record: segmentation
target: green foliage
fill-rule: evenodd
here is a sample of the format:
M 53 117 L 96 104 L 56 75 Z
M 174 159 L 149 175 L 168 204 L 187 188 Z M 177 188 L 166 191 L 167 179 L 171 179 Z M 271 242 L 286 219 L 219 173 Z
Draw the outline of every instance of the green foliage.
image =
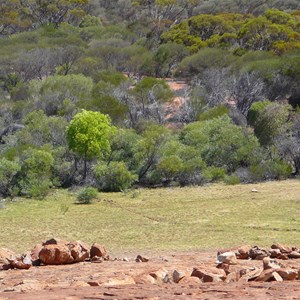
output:
M 158 163 L 156 168 L 157 172 L 161 174 L 163 178 L 167 181 L 171 181 L 172 180 L 181 173 L 183 169 L 184 163 L 179 157 L 175 155 L 172 155 L 167 157 L 163 157 Z
M 92 187 L 84 187 L 78 192 L 76 197 L 77 201 L 77 203 L 84 204 L 90 204 L 93 199 L 97 198 L 98 193 L 97 189 L 96 189 Z
M 224 115 L 228 115 L 229 111 L 228 107 L 224 105 L 219 105 L 215 107 L 208 110 L 204 112 L 199 115 L 198 120 L 201 121 L 209 120 L 211 119 L 220 117 Z
M 273 159 L 275 160 L 268 160 L 258 165 L 254 165 L 250 167 L 250 172 L 253 180 L 256 181 L 280 179 L 285 179 L 289 177 L 291 175 L 292 171 L 292 167 L 287 163 L 278 159 Z
M 203 170 L 203 176 L 206 182 L 218 181 L 222 180 L 225 178 L 226 172 L 224 169 L 213 166 L 209 167 L 207 167 L 207 168 Z
M 241 182 L 239 177 L 235 175 L 228 175 L 230 176 L 225 176 L 224 181 L 227 185 L 236 185 L 241 183 L 239 182 Z
M 255 134 L 258 138 L 261 144 L 265 146 L 267 145 L 271 145 L 274 139 L 280 132 L 284 124 L 288 122 L 289 111 L 291 107 L 287 105 L 286 106 L 275 103 L 269 104 L 267 103 L 264 108 L 263 106 L 259 107 L 253 107 L 258 109 L 254 112 L 256 112 L 257 118 L 254 124 L 254 130 Z
M 255 154 L 259 147 L 257 139 L 252 135 L 246 132 L 240 127 L 233 124 L 228 116 L 225 116 L 201 122 L 196 122 L 186 126 L 182 133 L 182 139 L 185 144 L 198 148 L 199 153 L 208 166 L 214 166 L 230 172 L 234 171 L 240 165 L 249 165 L 255 158 Z
M 21 173 L 20 178 L 18 183 L 21 188 L 21 193 L 27 196 L 40 198 L 41 197 L 45 197 L 49 191 L 49 190 L 52 185 L 51 177 L 52 173 L 52 168 L 54 164 L 53 156 L 49 152 L 45 150 L 41 150 L 30 148 L 22 153 L 21 164 Z
M 112 130 L 110 119 L 106 116 L 98 112 L 94 112 L 90 111 L 82 110 L 82 112 L 76 114 L 72 120 L 67 128 L 67 139 L 70 149 L 81 156 L 85 157 L 86 159 L 90 159 L 96 156 L 99 157 L 104 154 L 110 150 L 109 139 L 109 135 Z
M 10 197 L 14 195 L 15 190 L 14 189 L 16 185 L 17 177 L 18 173 L 20 172 L 21 168 L 20 164 L 16 161 L 12 161 L 8 160 L 5 158 L 1 158 L 0 161 L 0 194 L 5 197 L 10 196 Z
M 131 187 L 133 183 L 137 180 L 137 176 L 130 172 L 127 168 L 125 162 L 119 162 L 111 161 L 108 165 L 104 162 L 100 162 L 95 166 L 94 171 L 95 176 L 97 185 L 100 190 L 103 191 L 117 192 L 125 190 Z
M 253 103 L 249 111 L 248 115 L 248 119 L 249 123 L 251 126 L 255 126 L 256 122 L 258 121 L 259 117 L 262 112 L 268 105 L 272 104 L 272 102 L 270 101 L 261 101 L 259 102 Z

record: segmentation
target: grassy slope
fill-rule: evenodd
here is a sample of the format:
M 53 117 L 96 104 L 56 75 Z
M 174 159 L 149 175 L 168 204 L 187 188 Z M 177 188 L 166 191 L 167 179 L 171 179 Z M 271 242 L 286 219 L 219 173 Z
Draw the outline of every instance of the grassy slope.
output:
M 104 243 L 109 250 L 120 251 L 137 249 L 176 250 L 209 249 L 231 246 L 247 243 L 267 246 L 274 242 L 280 242 L 300 246 L 300 181 L 290 180 L 291 181 L 273 182 L 251 185 L 226 186 L 221 184 L 202 187 L 172 188 L 149 190 L 142 190 L 126 194 L 122 193 L 99 194 L 99 201 L 89 205 L 74 205 L 74 196 L 66 191 L 55 191 L 45 200 L 30 200 L 18 199 L 17 203 L 6 204 L 6 208 L 0 211 L 0 247 L 7 247 L 17 251 L 30 250 L 34 244 L 54 236 L 72 240 L 80 239 L 89 243 L 96 241 Z M 250 191 L 255 188 L 260 192 L 254 193 Z

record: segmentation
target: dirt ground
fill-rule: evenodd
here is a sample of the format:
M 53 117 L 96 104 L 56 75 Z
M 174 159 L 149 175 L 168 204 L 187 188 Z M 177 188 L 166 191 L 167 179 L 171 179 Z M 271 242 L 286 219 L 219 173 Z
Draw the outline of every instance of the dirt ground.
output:
M 54 299 L 76 300 L 81 299 L 116 299 L 120 300 L 127 299 L 265 299 L 300 299 L 300 281 L 280 282 L 268 282 L 264 283 L 256 282 L 210 283 L 201 283 L 197 277 L 189 277 L 194 267 L 215 267 L 216 252 L 190 252 L 183 253 L 148 255 L 149 262 L 135 262 L 136 255 L 127 256 L 128 261 L 105 261 L 101 263 L 86 262 L 77 264 L 57 266 L 47 266 L 33 267 L 28 270 L 12 270 L 0 272 L 0 300 L 9 299 L 19 300 Z M 171 275 L 175 269 L 188 275 L 178 283 L 171 282 L 167 283 L 159 282 L 153 283 L 149 282 L 149 273 L 164 269 Z M 239 269 L 248 266 L 254 266 L 261 267 L 262 261 L 240 260 L 238 265 L 232 267 Z M 294 267 L 300 268 L 300 260 L 290 260 L 284 263 Z M 126 257 L 121 255 L 120 260 Z

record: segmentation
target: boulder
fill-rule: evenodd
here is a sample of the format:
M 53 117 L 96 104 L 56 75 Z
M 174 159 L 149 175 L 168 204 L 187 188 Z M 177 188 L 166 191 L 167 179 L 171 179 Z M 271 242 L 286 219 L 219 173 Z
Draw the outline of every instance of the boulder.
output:
M 31 257 L 29 254 L 25 254 L 25 255 L 20 256 L 13 259 L 14 260 L 9 260 L 12 267 L 18 269 L 28 269 L 32 266 L 32 262 Z
M 292 259 L 296 259 L 300 258 L 300 253 L 296 251 L 292 251 L 292 252 L 288 254 L 288 257 Z
M 34 266 L 38 266 L 42 263 L 41 262 L 39 258 L 39 254 L 42 248 L 43 248 L 42 244 L 37 244 L 31 251 L 31 255 L 32 265 Z
M 226 277 L 226 274 L 224 270 L 223 269 L 213 268 L 194 268 L 191 275 L 193 277 L 198 277 L 201 281 L 205 283 L 208 282 L 220 282 L 225 281 Z
M 156 271 L 149 273 L 150 276 L 154 278 L 157 283 L 169 283 L 170 281 L 169 275 L 167 270 L 163 268 L 161 269 L 160 269 Z
M 274 259 L 272 259 L 269 257 L 265 257 L 263 260 L 263 266 L 264 270 L 271 269 L 278 269 L 284 267 L 284 265 Z
M 95 256 L 101 257 L 105 257 L 107 254 L 107 252 L 104 246 L 105 245 L 97 244 L 99 243 L 95 243 L 91 246 L 90 253 L 90 257 L 93 258 Z
M 230 272 L 232 273 L 228 273 L 225 281 L 226 283 L 237 282 L 240 278 L 240 273 L 238 272 Z
M 266 269 L 268 270 L 264 270 L 256 279 L 256 281 L 267 282 L 276 280 L 276 278 L 278 279 L 279 274 L 274 274 L 278 271 L 273 269 Z
M 281 269 L 276 269 L 276 271 L 283 279 L 284 280 L 293 280 L 297 279 L 298 275 L 298 271 L 297 269 L 285 268 L 279 268 Z
M 258 246 L 254 246 L 254 248 L 253 246 L 249 252 L 249 256 L 251 259 L 262 260 L 263 260 L 264 256 L 265 257 L 271 256 L 270 255 L 269 251 L 263 248 L 259 248 Z
M 10 263 L 10 260 L 12 260 L 16 259 L 16 254 L 12 251 L 6 248 L 0 248 L 0 270 L 7 270 L 13 267 L 11 265 Z
M 239 259 L 248 259 L 249 257 L 249 253 L 251 249 L 251 246 L 249 245 L 245 245 L 240 247 L 237 249 L 236 257 Z
M 71 252 L 71 254 L 74 260 L 74 262 L 82 262 L 86 260 L 86 259 L 90 257 L 89 247 L 84 243 L 80 241 L 76 241 L 78 242 L 72 242 L 67 244 L 67 245 Z
M 39 258 L 42 263 L 46 265 L 54 265 L 69 264 L 74 262 L 74 259 L 68 246 L 64 244 L 47 244 L 42 248 L 39 254 Z
M 246 282 L 255 280 L 262 272 L 263 270 L 262 268 L 252 267 L 254 268 L 249 268 L 240 270 L 240 280 L 242 281 L 246 281 Z
M 219 264 L 224 264 L 233 265 L 237 264 L 237 258 L 235 254 L 235 252 L 227 252 L 220 254 L 217 256 L 217 260 L 216 263 Z
M 270 257 L 273 258 L 279 258 L 282 254 L 280 250 L 278 249 L 270 249 L 269 253 L 270 251 Z
M 271 247 L 271 249 L 279 249 L 281 253 L 285 254 L 284 253 L 288 254 L 288 253 L 292 252 L 292 248 L 288 246 L 281 244 L 277 243 L 279 244 L 273 244 Z

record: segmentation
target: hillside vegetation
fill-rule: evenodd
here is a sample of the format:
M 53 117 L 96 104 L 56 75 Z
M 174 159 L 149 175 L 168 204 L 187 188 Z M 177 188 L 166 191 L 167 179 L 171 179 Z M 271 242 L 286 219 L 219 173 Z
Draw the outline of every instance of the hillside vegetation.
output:
M 298 177 L 300 168 L 300 1 L 260 0 L 247 1 L 241 0 L 177 0 L 125 1 L 63 0 L 39 1 L 35 0 L 5 1 L 0 3 L 0 194 L 4 199 L 17 196 L 43 198 L 55 187 L 91 186 L 103 192 L 124 191 L 134 186 L 187 186 L 222 181 L 228 184 L 247 183 Z M 183 81 L 181 90 L 171 90 L 169 81 Z M 176 98 L 181 104 L 174 107 Z

